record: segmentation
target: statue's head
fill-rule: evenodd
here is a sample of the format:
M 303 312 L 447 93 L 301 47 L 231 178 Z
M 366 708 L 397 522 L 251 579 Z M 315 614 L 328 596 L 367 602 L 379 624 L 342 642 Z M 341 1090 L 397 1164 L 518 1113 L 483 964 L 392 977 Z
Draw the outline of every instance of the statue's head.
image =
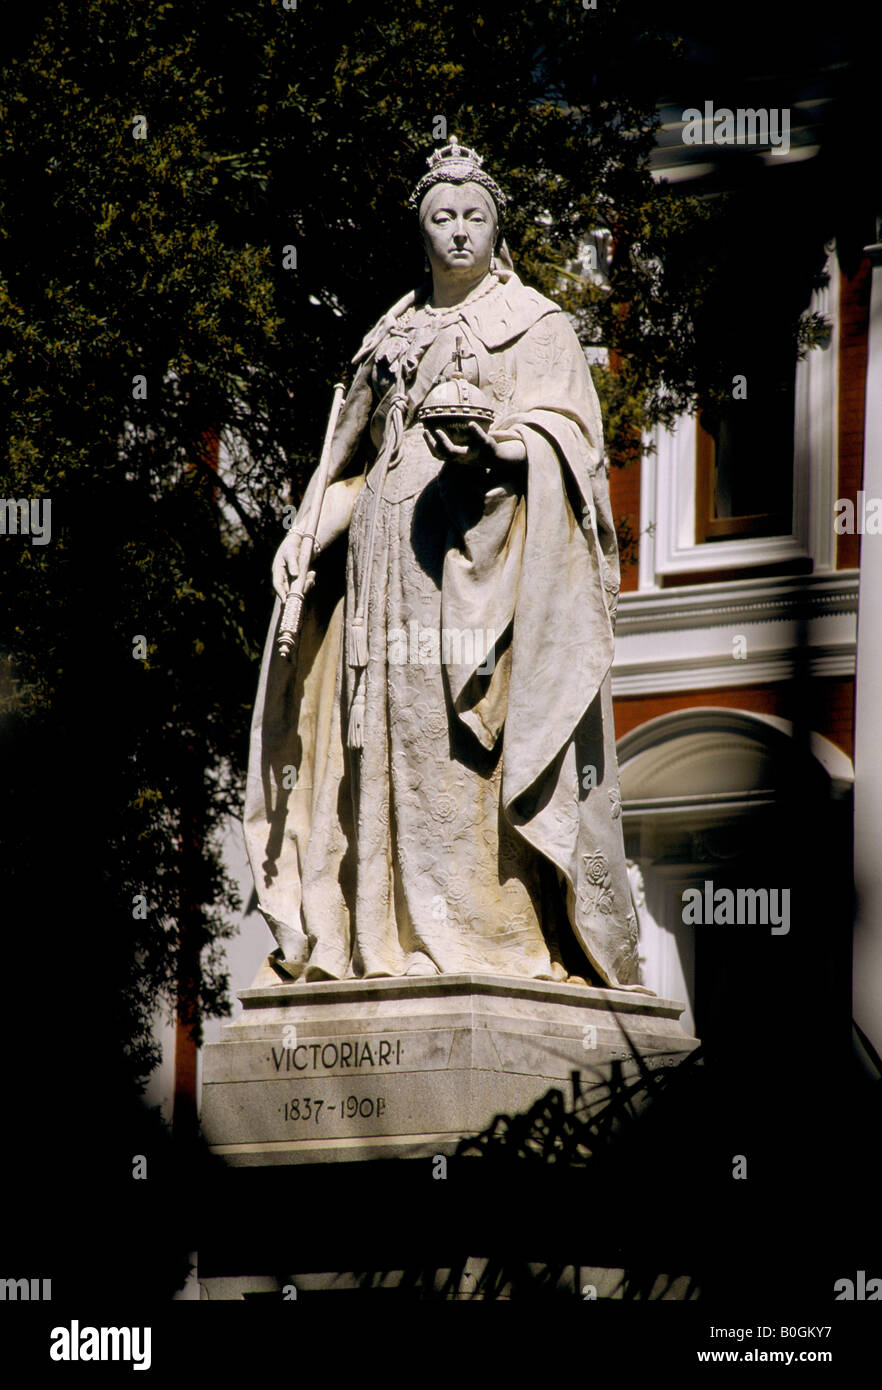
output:
M 460 146 L 454 136 L 448 145 L 434 152 L 427 162 L 429 167 L 411 194 L 410 205 L 418 214 L 422 236 L 432 269 L 441 268 L 450 273 L 459 270 L 470 275 L 488 268 L 494 251 L 501 239 L 500 225 L 504 215 L 507 200 L 499 185 L 482 169 L 483 159 L 473 151 Z

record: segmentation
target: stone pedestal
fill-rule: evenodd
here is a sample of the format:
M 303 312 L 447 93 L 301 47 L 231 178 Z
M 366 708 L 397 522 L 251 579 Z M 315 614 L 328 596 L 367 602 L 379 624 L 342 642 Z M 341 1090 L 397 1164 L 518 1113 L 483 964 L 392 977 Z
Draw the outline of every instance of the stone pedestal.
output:
M 573 1071 L 599 1101 L 614 1062 L 625 1075 L 639 1072 L 635 1051 L 649 1068 L 676 1065 L 698 1045 L 680 1027 L 681 1004 L 645 994 L 485 975 L 458 974 L 444 976 L 278 985 L 242 991 L 242 1016 L 224 1029 L 224 1041 L 204 1048 L 202 1128 L 211 1149 L 234 1166 L 257 1166 L 451 1154 L 461 1139 L 484 1130 L 497 1115 L 522 1113 L 553 1086 L 569 1095 Z

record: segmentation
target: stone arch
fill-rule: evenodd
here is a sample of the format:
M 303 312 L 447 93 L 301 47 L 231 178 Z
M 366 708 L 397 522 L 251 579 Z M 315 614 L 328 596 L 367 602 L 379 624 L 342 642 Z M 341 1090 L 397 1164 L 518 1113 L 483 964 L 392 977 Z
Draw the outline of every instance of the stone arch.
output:
M 661 995 L 687 1000 L 683 1024 L 687 1031 L 695 1027 L 696 979 L 695 931 L 682 923 L 682 892 L 737 860 L 764 817 L 772 815 L 799 753 L 793 724 L 779 717 L 722 707 L 704 706 L 671 712 L 645 722 L 622 737 L 617 745 L 626 847 L 632 867 L 632 889 L 640 928 L 644 983 Z M 855 774 L 850 758 L 826 738 L 813 732 L 808 738 L 808 756 L 798 760 L 803 774 L 819 797 L 837 802 L 850 799 Z

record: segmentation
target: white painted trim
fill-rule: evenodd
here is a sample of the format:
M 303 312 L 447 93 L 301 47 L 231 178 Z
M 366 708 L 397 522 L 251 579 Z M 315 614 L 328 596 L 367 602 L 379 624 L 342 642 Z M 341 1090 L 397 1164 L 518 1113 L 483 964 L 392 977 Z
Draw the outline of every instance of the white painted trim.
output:
M 859 571 L 849 570 L 797 577 L 739 580 L 625 594 L 620 599 L 616 630 L 616 648 L 612 676 L 612 695 L 619 696 L 772 683 L 792 679 L 799 669 L 813 676 L 852 676 L 855 666 Z
M 857 569 L 844 569 L 821 575 L 783 576 L 729 580 L 680 586 L 662 590 L 629 592 L 620 595 L 617 619 L 617 636 L 640 631 L 659 631 L 671 627 L 703 627 L 719 622 L 775 620 L 799 608 L 812 616 L 825 612 L 853 613 L 857 611 L 859 573 Z
M 638 581 L 639 591 L 655 591 L 658 587 L 656 568 L 656 540 L 658 507 L 657 494 L 657 446 L 654 432 L 645 442 L 641 463 L 640 496 L 640 521 Z
M 853 677 L 855 670 L 855 660 L 835 653 L 827 653 L 813 657 L 803 666 L 784 654 L 764 661 L 736 662 L 722 656 L 715 663 L 707 659 L 685 662 L 679 668 L 671 662 L 661 676 L 638 670 L 624 670 L 611 681 L 613 697 L 662 694 L 683 691 L 707 690 L 773 684 L 793 680 L 799 672 L 813 678 Z
M 880 826 L 882 822 L 882 774 L 879 752 L 882 741 L 882 618 L 882 539 L 864 535 L 861 548 L 861 594 L 855 719 L 856 723 L 855 756 L 857 771 L 855 810 L 855 878 L 858 908 L 854 939 L 854 1018 L 878 1051 L 882 1052 L 882 860 L 880 853 Z M 876 243 L 864 249 L 872 263 L 870 294 L 866 388 L 863 487 L 868 497 L 882 497 L 882 245 Z
M 805 450 L 805 458 L 798 464 L 798 472 L 808 478 L 808 542 L 815 573 L 834 572 L 836 562 L 836 539 L 833 526 L 835 501 L 838 484 L 838 419 L 840 324 L 838 308 L 840 292 L 839 271 L 834 243 L 827 245 L 826 273 L 830 276 L 828 285 L 815 293 L 810 308 L 825 315 L 832 323 L 831 339 L 827 349 L 811 351 L 796 370 L 796 405 L 797 413 L 796 450 Z
M 743 538 L 695 544 L 696 421 L 694 416 L 683 416 L 672 431 L 660 426 L 653 437 L 656 450 L 656 515 L 655 582 L 667 575 L 764 565 L 809 557 L 804 501 L 805 483 L 799 476 L 795 456 L 794 516 L 792 533 L 785 536 Z

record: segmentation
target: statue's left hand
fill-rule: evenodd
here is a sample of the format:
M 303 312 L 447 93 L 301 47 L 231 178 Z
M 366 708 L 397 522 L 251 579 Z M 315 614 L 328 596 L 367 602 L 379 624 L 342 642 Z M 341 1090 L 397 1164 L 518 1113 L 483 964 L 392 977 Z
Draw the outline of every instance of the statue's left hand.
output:
M 515 438 L 508 440 L 499 440 L 486 432 L 475 422 L 470 422 L 469 429 L 475 438 L 474 444 L 456 445 L 441 428 L 435 428 L 434 433 L 437 442 L 450 458 L 462 457 L 474 453 L 475 447 L 479 447 L 496 462 L 507 464 L 523 462 L 526 458 L 526 449 L 521 439 Z

